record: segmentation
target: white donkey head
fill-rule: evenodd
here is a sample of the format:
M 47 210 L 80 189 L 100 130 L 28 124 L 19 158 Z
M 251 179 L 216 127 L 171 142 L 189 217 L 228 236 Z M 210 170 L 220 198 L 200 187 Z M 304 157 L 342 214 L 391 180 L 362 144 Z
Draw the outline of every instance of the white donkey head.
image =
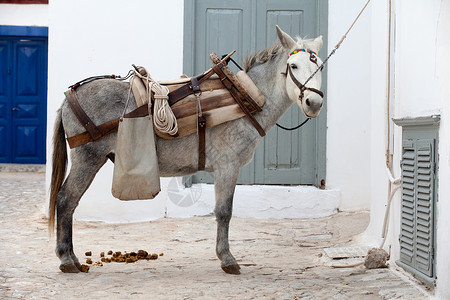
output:
M 292 101 L 296 101 L 299 106 L 305 115 L 310 118 L 314 118 L 318 116 L 323 104 L 323 93 L 320 91 L 322 78 L 321 70 L 311 78 L 309 77 L 321 66 L 322 61 L 317 54 L 323 45 L 322 36 L 315 38 L 317 39 L 303 40 L 299 37 L 296 43 L 289 35 L 284 32 L 277 26 L 277 34 L 282 46 L 286 49 L 289 54 L 287 61 L 286 72 L 286 88 L 288 96 Z

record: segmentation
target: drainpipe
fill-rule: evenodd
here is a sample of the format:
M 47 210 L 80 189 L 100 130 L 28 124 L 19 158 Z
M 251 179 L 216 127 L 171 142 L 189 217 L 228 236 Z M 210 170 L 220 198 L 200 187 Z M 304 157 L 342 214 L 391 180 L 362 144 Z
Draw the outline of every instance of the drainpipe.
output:
M 379 248 L 383 248 L 386 240 L 389 225 L 390 209 L 391 203 L 394 195 L 396 191 L 400 189 L 401 178 L 394 178 L 392 164 L 393 166 L 393 152 L 391 149 L 391 136 L 394 141 L 394 134 L 391 130 L 391 84 L 391 39 L 392 27 L 391 29 L 392 21 L 392 0 L 388 0 L 389 6 L 388 12 L 389 16 L 388 37 L 388 51 L 387 74 L 386 106 L 386 124 L 387 128 L 386 133 L 386 150 L 385 154 L 386 158 L 386 164 L 385 168 L 388 179 L 388 196 L 384 219 L 382 231 L 382 242 Z

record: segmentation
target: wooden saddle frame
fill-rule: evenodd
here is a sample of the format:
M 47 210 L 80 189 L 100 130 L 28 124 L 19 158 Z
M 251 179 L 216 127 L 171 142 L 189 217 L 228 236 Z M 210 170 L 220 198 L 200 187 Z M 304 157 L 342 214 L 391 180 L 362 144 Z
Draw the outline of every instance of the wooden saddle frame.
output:
M 213 63 L 212 68 L 197 76 L 183 80 L 185 83 L 169 93 L 169 105 L 171 106 L 188 96 L 192 94 L 200 96 L 201 92 L 200 85 L 214 74 L 217 74 L 223 86 L 227 89 L 246 116 L 261 136 L 265 136 L 265 131 L 251 113 L 263 110 L 252 98 L 233 73 L 227 66 L 227 61 L 235 51 L 235 49 L 221 60 L 215 53 L 211 53 L 210 57 Z M 118 78 L 114 75 L 108 76 L 91 77 L 74 85 L 65 93 L 69 104 L 72 110 L 80 123 L 86 131 L 77 135 L 67 138 L 68 143 L 70 148 L 74 148 L 99 139 L 104 136 L 117 131 L 120 117 L 97 126 L 92 121 L 80 106 L 76 92 L 76 88 L 83 84 L 96 79 L 107 78 Z M 206 161 L 205 146 L 206 118 L 201 112 L 201 104 L 199 101 L 199 112 L 197 116 L 199 143 L 199 149 L 198 170 L 204 170 Z M 124 117 L 131 118 L 147 116 L 149 113 L 147 105 L 143 105 L 125 115 Z

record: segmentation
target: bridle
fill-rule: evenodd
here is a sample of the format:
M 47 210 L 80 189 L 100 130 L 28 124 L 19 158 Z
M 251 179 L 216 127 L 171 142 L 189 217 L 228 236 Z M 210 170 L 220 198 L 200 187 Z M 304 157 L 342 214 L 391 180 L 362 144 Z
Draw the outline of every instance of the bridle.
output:
M 290 77 L 293 82 L 300 90 L 299 99 L 302 103 L 304 96 L 305 89 L 312 92 L 318 94 L 322 99 L 324 96 L 323 92 L 317 89 L 308 87 L 306 85 L 316 74 L 320 70 L 322 70 L 326 62 L 332 54 L 334 54 L 335 49 L 319 67 L 317 60 L 317 55 L 314 51 L 306 49 L 296 49 L 291 52 L 289 56 L 296 54 L 300 52 L 310 53 L 310 61 L 316 64 L 318 68 L 315 70 L 305 82 L 304 84 L 300 83 L 295 77 L 292 72 L 291 66 L 287 63 L 286 71 L 282 74 L 286 76 L 289 72 Z M 301 127 L 307 123 L 311 118 L 307 118 L 307 119 L 297 126 L 290 128 L 285 127 L 277 123 L 276 122 L 276 126 L 285 130 L 290 131 L 295 130 Z
M 293 76 L 291 68 L 288 63 L 284 74 L 286 77 L 289 72 L 290 77 L 300 90 L 299 100 L 302 101 L 304 95 L 304 91 L 307 90 L 314 92 L 321 96 L 323 99 L 323 93 L 316 89 L 306 87 L 306 85 L 309 81 L 318 71 L 323 69 L 324 65 L 325 65 L 332 55 L 334 55 L 337 50 L 343 42 L 354 25 L 368 5 L 371 0 L 368 0 L 367 2 L 349 28 L 339 41 L 334 48 L 320 66 L 317 63 L 317 54 L 313 51 L 306 49 L 297 49 L 291 52 L 289 56 L 298 53 L 299 51 L 306 52 L 310 54 L 310 60 L 318 66 L 315 72 L 313 72 L 303 85 Z M 277 123 L 275 124 L 279 127 L 286 130 L 294 130 L 299 128 L 305 124 L 311 118 L 307 118 L 304 122 L 297 126 L 292 128 L 287 128 L 282 126 Z
M 324 96 L 323 92 L 317 89 L 308 87 L 306 85 L 315 75 L 317 72 L 323 68 L 323 64 L 319 67 L 318 63 L 317 62 L 317 54 L 313 51 L 306 49 L 297 49 L 292 52 L 291 52 L 289 56 L 290 56 L 299 52 L 303 52 L 311 54 L 310 55 L 310 61 L 316 64 L 318 68 L 317 69 L 316 71 L 312 73 L 310 77 L 306 80 L 304 84 L 300 83 L 295 77 L 293 74 L 291 66 L 287 63 L 285 75 L 289 74 L 291 79 L 294 83 L 300 90 L 299 100 L 302 101 L 304 96 L 304 92 L 307 90 L 318 94 L 322 99 Z

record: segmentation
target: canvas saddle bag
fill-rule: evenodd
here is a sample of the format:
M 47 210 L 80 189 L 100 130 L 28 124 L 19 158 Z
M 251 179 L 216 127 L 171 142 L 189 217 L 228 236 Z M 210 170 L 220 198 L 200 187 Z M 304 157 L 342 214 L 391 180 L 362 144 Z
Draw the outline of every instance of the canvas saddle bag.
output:
M 160 192 L 160 180 L 157 155 L 156 150 L 152 114 L 142 117 L 122 117 L 119 122 L 117 141 L 115 155 L 114 169 L 112 189 L 113 196 L 121 200 L 129 200 L 152 199 Z M 151 108 L 151 101 L 149 105 L 149 111 Z

